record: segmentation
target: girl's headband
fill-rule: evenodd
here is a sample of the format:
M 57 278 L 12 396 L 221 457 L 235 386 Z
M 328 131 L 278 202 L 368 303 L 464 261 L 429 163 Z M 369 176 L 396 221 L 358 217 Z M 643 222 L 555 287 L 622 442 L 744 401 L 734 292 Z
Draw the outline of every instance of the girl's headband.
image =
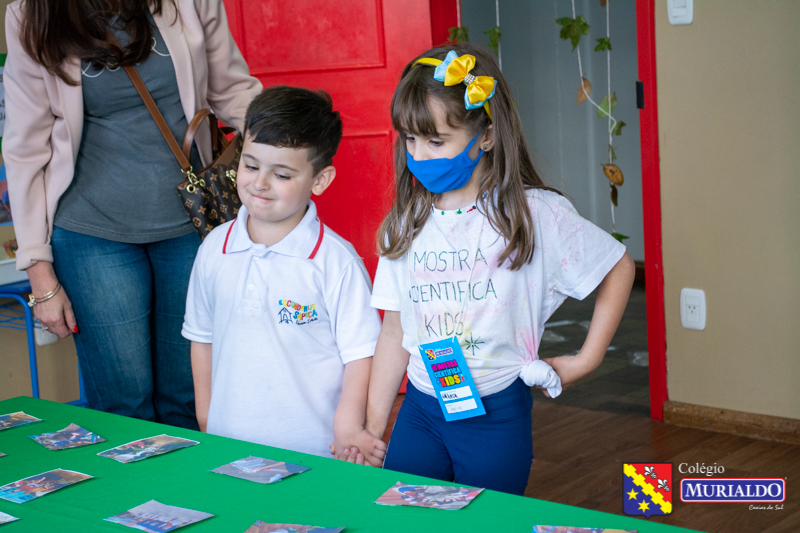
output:
M 491 113 L 488 101 L 495 95 L 496 81 L 492 76 L 476 76 L 469 73 L 475 66 L 476 60 L 474 56 L 469 54 L 458 56 L 455 51 L 451 50 L 443 61 L 435 58 L 422 58 L 415 61 L 414 65 L 421 64 L 435 67 L 433 78 L 447 86 L 452 86 L 463 82 L 467 87 L 465 94 L 465 107 L 469 110 L 483 106 L 491 120 Z

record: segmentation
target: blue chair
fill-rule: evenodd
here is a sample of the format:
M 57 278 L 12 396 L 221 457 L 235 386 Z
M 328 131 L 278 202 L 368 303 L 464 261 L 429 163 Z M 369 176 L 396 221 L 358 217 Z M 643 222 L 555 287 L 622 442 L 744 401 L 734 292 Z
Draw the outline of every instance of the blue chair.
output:
M 26 331 L 27 335 L 32 393 L 33 398 L 39 398 L 39 386 L 34 327 L 41 327 L 35 320 L 31 309 L 27 304 L 27 299 L 23 296 L 32 291 L 29 281 L 21 281 L 0 286 L 0 299 L 10 299 L 14 301 L 0 304 L 0 328 L 6 328 Z M 87 401 L 85 395 L 84 385 L 79 365 L 78 369 L 79 377 L 80 399 L 68 404 L 79 406 L 87 406 Z M 22 307 L 22 311 L 18 310 L 18 305 Z

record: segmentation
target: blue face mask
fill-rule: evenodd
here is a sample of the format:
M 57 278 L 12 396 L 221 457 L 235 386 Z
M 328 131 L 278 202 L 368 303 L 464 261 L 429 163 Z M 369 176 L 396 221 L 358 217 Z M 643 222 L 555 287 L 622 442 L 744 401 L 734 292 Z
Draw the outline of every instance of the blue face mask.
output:
M 478 138 L 477 135 L 458 156 L 451 158 L 444 158 L 416 161 L 407 150 L 407 166 L 409 170 L 424 187 L 433 193 L 437 194 L 459 189 L 466 185 L 483 154 L 482 150 L 476 159 L 471 159 L 468 153 Z

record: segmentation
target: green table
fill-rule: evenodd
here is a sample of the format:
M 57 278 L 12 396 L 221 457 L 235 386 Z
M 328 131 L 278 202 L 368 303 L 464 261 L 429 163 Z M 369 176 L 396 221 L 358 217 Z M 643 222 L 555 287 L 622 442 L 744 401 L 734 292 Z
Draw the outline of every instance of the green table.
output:
M 331 527 L 346 526 L 345 533 L 419 531 L 453 532 L 492 531 L 530 533 L 534 524 L 635 529 L 639 531 L 668 532 L 689 531 L 661 524 L 486 490 L 464 509 L 455 511 L 400 506 L 381 506 L 372 502 L 395 483 L 443 484 L 426 478 L 347 463 L 37 399 L 21 397 L 0 401 L 0 414 L 23 411 L 44 421 L 0 432 L 0 451 L 8 455 L 0 458 L 0 485 L 57 468 L 73 470 L 95 477 L 22 504 L 0 500 L 0 510 L 21 519 L 0 527 L 0 532 L 59 531 L 104 531 L 122 533 L 135 530 L 102 520 L 153 499 L 167 504 L 215 514 L 213 518 L 186 527 L 190 533 L 213 532 L 243 532 L 256 521 L 308 524 Z M 214 473 L 208 470 L 251 455 L 308 466 L 312 469 L 269 486 Z M 111 447 L 163 433 L 200 441 L 198 445 L 126 465 L 95 454 Z M 73 422 L 106 438 L 106 442 L 73 449 L 49 451 L 27 436 L 60 430 Z

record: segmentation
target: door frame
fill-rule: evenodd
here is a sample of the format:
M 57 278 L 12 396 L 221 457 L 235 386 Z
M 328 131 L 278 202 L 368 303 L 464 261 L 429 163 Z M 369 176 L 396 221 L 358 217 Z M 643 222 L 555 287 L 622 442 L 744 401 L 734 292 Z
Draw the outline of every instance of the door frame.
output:
M 636 0 L 638 74 L 644 89 L 644 106 L 640 111 L 640 126 L 645 264 L 646 294 L 651 410 L 651 419 L 663 421 L 663 405 L 668 399 L 667 376 L 665 307 L 663 267 L 659 151 L 657 94 L 655 26 L 655 0 Z
M 644 108 L 640 110 L 640 130 L 642 173 L 643 219 L 645 263 L 647 328 L 649 363 L 650 406 L 651 419 L 663 421 L 663 405 L 668 399 L 667 382 L 665 309 L 663 268 L 658 127 L 655 43 L 655 0 L 636 0 L 638 75 L 644 86 Z M 446 41 L 451 27 L 461 25 L 460 0 L 430 0 L 432 36 L 434 47 Z

